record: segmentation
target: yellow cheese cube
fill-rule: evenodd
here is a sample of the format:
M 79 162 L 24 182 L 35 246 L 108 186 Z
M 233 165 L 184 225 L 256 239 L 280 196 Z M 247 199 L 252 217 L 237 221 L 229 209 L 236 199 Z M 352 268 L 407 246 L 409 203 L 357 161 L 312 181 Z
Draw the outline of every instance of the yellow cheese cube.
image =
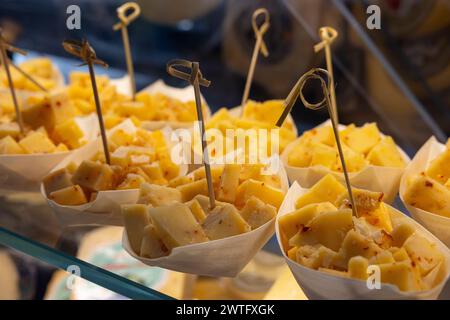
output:
M 126 146 L 131 145 L 135 137 L 135 135 L 126 131 L 122 129 L 117 129 L 111 133 L 108 140 L 112 143 L 117 146 Z
M 187 184 L 176 187 L 177 190 L 181 193 L 182 197 L 182 201 L 185 202 L 189 201 L 195 197 L 195 196 L 200 194 L 208 196 L 208 188 L 207 181 L 206 179 L 202 179 Z
M 139 189 L 141 185 L 141 184 L 146 183 L 146 181 L 141 175 L 129 173 L 121 184 L 117 186 L 117 190 L 135 189 Z
M 318 143 L 312 145 L 313 150 L 313 154 L 311 159 L 310 166 L 322 165 L 328 168 L 332 168 L 334 164 L 335 164 L 338 157 L 338 155 L 335 149 L 324 144 L 318 144 Z
M 168 250 L 164 244 L 158 236 L 156 230 L 153 225 L 149 224 L 144 229 L 143 236 L 140 249 L 140 256 L 147 258 L 153 259 L 168 255 Z
M 173 162 L 170 155 L 170 151 L 166 148 L 158 148 L 156 151 L 160 166 L 163 172 L 164 177 L 168 180 L 172 179 L 178 176 L 180 171 L 180 169 L 178 165 Z
M 55 171 L 49 174 L 43 179 L 43 183 L 46 194 L 48 195 L 54 191 L 62 189 L 68 187 L 72 185 L 71 177 L 72 177 L 68 170 L 66 168 L 62 168 Z
M 208 239 L 187 205 L 183 204 L 173 204 L 169 206 L 157 207 L 149 209 L 149 215 L 158 235 L 167 248 L 171 250 L 176 247 L 208 241 Z
M 301 140 L 306 141 L 310 141 L 314 143 L 321 143 L 330 146 L 334 146 L 335 142 L 335 139 L 333 130 L 331 126 L 322 126 L 324 127 L 315 128 L 308 131 L 307 131 L 302 135 Z
M 181 185 L 187 184 L 193 182 L 193 178 L 189 176 L 181 176 L 170 180 L 168 184 L 169 187 L 175 188 Z
M 167 206 L 172 204 L 182 202 L 182 196 L 179 190 L 172 188 L 156 185 L 146 183 L 142 183 L 140 187 L 140 191 L 139 198 L 138 202 L 140 203 L 149 204 L 156 207 L 161 206 Z
M 435 159 L 431 163 L 426 171 L 426 175 L 439 182 L 445 184 L 450 178 L 450 149 L 447 149 Z
M 230 204 L 224 204 L 226 205 L 216 207 L 209 213 L 202 226 L 208 238 L 212 240 L 220 239 L 251 231 L 251 228 L 245 221 L 234 206 Z
M 267 185 L 263 182 L 258 181 L 251 179 L 246 181 L 239 186 L 237 190 L 236 199 L 236 205 L 241 208 L 245 203 L 247 201 L 253 196 L 257 197 L 265 203 L 267 203 L 273 206 L 277 209 L 279 208 L 284 198 L 284 193 L 281 189 L 277 189 Z
M 445 216 L 450 218 L 450 190 L 433 179 L 421 175 L 417 175 L 409 182 L 404 195 L 404 200 L 409 204 L 413 206 L 427 211 Z
M 288 163 L 290 166 L 301 167 L 307 167 L 310 165 L 312 158 L 313 154 L 313 150 L 312 145 L 310 142 L 297 142 L 295 146 L 288 156 Z
M 142 204 L 129 204 L 127 205 L 122 205 L 121 210 L 125 228 L 130 245 L 133 250 L 136 254 L 140 255 L 141 246 L 143 237 L 145 232 L 145 228 L 150 222 L 147 206 Z
M 164 177 L 161 168 L 157 162 L 155 162 L 151 164 L 144 165 L 141 167 L 142 169 L 149 178 L 150 181 L 155 184 L 163 185 L 167 184 L 167 180 Z
M 388 207 L 383 203 L 381 203 L 379 207 L 373 210 L 369 211 L 358 211 L 358 215 L 363 218 L 372 225 L 380 228 L 383 229 L 389 233 L 392 231 L 392 224 Z
M 87 114 L 95 112 L 95 105 L 88 102 L 88 101 L 81 99 L 71 99 L 72 104 L 83 114 Z
M 6 123 L 0 123 L 0 138 L 3 138 L 7 136 L 10 136 L 14 138 L 18 138 L 20 135 L 20 129 L 18 123 L 14 122 L 10 122 Z
M 202 207 L 197 199 L 193 198 L 190 202 L 186 203 L 189 207 L 192 213 L 196 219 L 200 224 L 203 223 L 206 218 L 206 214 Z
M 386 283 L 393 284 L 403 291 L 413 291 L 420 290 L 422 287 L 421 279 L 420 276 L 416 274 L 411 265 L 411 264 L 406 261 L 400 261 L 402 262 L 397 262 L 379 265 L 381 277 L 381 282 Z
M 376 166 L 397 167 L 405 167 L 406 164 L 399 151 L 395 143 L 391 137 L 386 136 L 376 145 L 372 149 L 367 156 L 367 160 L 372 164 Z
M 355 152 L 350 148 L 345 145 L 342 145 L 342 149 L 344 156 L 345 163 L 347 168 L 348 172 L 357 172 L 365 168 L 369 163 L 365 158 L 363 154 Z M 338 156 L 335 163 L 331 169 L 338 172 L 344 172 L 341 160 L 342 159 Z
M 234 119 L 226 108 L 222 108 L 215 112 L 214 115 L 207 121 L 206 126 L 207 129 L 212 128 L 218 128 L 219 124 L 227 121 L 231 123 L 235 120 Z
M 407 251 L 403 248 L 395 248 L 395 252 L 394 250 L 390 250 L 393 251 L 393 256 L 394 260 L 398 262 L 408 260 L 406 261 L 410 261 L 409 255 L 408 255 Z
M 338 210 L 335 206 L 329 202 L 325 202 L 321 203 L 313 203 L 305 206 L 293 212 L 284 215 L 280 217 L 278 221 L 283 245 L 285 246 L 291 238 L 301 230 L 315 217 L 319 214 L 323 212 L 328 212 Z
M 116 126 L 120 123 L 121 123 L 124 118 L 118 115 L 110 113 L 108 113 L 103 117 L 104 121 L 104 124 L 106 129 L 110 129 Z M 93 106 L 94 108 L 96 107 L 94 106 Z
M 366 154 L 379 142 L 381 138 L 380 133 L 376 124 L 377 123 L 369 123 L 371 124 L 366 124 L 362 127 L 353 129 L 347 134 L 343 136 L 343 142 L 353 150 L 358 153 Z
M 110 190 L 113 188 L 114 176 L 114 172 L 109 165 L 85 160 L 79 166 L 72 178 L 72 182 L 90 190 L 95 191 Z
M 433 288 L 443 281 L 445 279 L 446 275 L 446 271 L 445 264 L 444 262 L 440 262 L 439 264 L 424 277 L 422 279 L 422 283 L 425 290 L 428 290 Z
M 137 102 L 130 101 L 126 101 L 119 104 L 115 111 L 121 116 L 125 117 L 129 117 L 134 116 L 142 120 L 148 120 L 152 119 L 154 112 L 155 111 L 147 107 L 144 103 L 136 101 Z
M 51 153 L 55 151 L 56 147 L 54 144 L 47 136 L 40 132 L 34 132 L 19 141 L 20 146 L 28 153 Z
M 350 277 L 358 279 L 365 280 L 368 278 L 368 269 L 369 263 L 367 259 L 363 257 L 359 256 L 357 256 L 351 258 L 348 263 L 348 273 Z
M 409 223 L 401 223 L 392 230 L 391 234 L 393 241 L 392 245 L 396 247 L 397 247 L 401 248 L 406 240 L 415 232 L 415 227 Z
M 207 214 L 211 211 L 210 204 L 210 200 L 208 196 L 204 195 L 196 195 L 193 199 L 193 200 L 197 200 L 200 205 L 205 213 Z M 216 206 L 222 206 L 226 204 L 227 203 L 223 202 L 216 200 L 215 202 Z
M 54 152 L 56 153 L 61 152 L 68 152 L 69 150 L 67 146 L 63 143 L 59 143 L 56 147 Z
M 320 244 L 334 251 L 338 251 L 348 231 L 352 229 L 353 225 L 352 216 L 352 211 L 349 209 L 336 210 L 338 211 L 323 212 L 315 217 L 293 237 L 289 241 L 289 246 L 294 246 L 313 245 Z
M 308 204 L 315 203 L 325 202 L 329 201 L 334 205 L 341 195 L 346 193 L 346 189 L 334 176 L 329 174 L 324 177 L 319 181 L 310 189 L 304 194 L 297 199 L 296 204 L 296 208 L 301 208 Z
M 6 136 L 0 139 L 0 154 L 23 154 L 27 152 L 10 136 Z
M 382 192 L 377 192 L 361 189 L 356 188 L 352 188 L 352 193 L 355 204 L 358 210 L 358 214 L 367 213 L 380 207 L 381 206 L 384 195 Z M 351 209 L 348 193 L 347 191 L 346 193 L 342 194 L 337 201 L 337 206 L 349 206 Z
M 408 237 L 403 246 L 407 252 L 411 259 L 415 264 L 420 272 L 421 275 L 424 276 L 441 262 L 444 261 L 444 256 L 437 247 L 436 244 L 432 243 L 421 235 L 415 233 L 409 237 Z
M 49 194 L 49 199 L 61 205 L 73 206 L 80 205 L 87 203 L 87 199 L 82 189 L 79 185 L 73 185 L 53 192 Z
M 244 220 L 251 226 L 252 230 L 257 228 L 263 225 L 274 218 L 277 213 L 276 209 L 272 206 L 264 203 L 256 197 L 251 197 L 245 204 L 240 213 Z
M 72 118 L 60 124 L 56 125 L 53 134 L 55 141 L 66 144 L 70 149 L 75 149 L 87 142 L 83 140 L 84 134 L 82 130 L 76 121 Z
M 383 250 L 376 255 L 371 258 L 370 259 L 370 264 L 376 264 L 376 265 L 388 263 L 392 263 L 396 261 L 394 258 L 392 253 L 388 250 Z
M 212 167 L 211 168 L 211 174 L 213 181 L 217 181 L 221 179 L 222 174 L 224 170 L 224 166 L 214 166 Z M 194 180 L 200 180 L 206 178 L 205 167 L 203 166 L 191 172 L 194 178 Z
M 237 164 L 229 164 L 224 166 L 219 192 L 217 198 L 218 199 L 225 202 L 234 203 L 236 196 L 236 191 L 238 187 L 239 183 L 239 179 L 241 170 L 241 166 Z

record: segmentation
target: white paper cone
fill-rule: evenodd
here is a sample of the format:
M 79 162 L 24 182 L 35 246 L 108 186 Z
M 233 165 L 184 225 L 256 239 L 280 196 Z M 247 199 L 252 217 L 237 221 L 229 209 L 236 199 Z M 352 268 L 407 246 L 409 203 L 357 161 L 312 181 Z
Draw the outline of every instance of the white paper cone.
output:
M 295 203 L 298 198 L 308 190 L 303 188 L 296 182 L 294 182 L 287 194 L 280 208 L 277 218 L 275 227 L 278 242 L 285 259 L 298 283 L 305 293 L 310 299 L 340 299 L 345 300 L 368 299 L 384 299 L 388 300 L 397 299 L 436 299 L 439 295 L 448 280 L 450 273 L 450 250 L 439 240 L 419 224 L 399 211 L 391 207 L 389 208 L 395 211 L 390 213 L 393 221 L 407 221 L 413 225 L 421 235 L 438 246 L 439 250 L 445 255 L 445 259 L 447 275 L 444 281 L 431 290 L 416 292 L 402 292 L 395 286 L 388 284 L 381 284 L 381 289 L 367 289 L 366 281 L 351 279 L 330 275 L 326 273 L 311 269 L 301 265 L 287 257 L 282 246 L 278 222 L 280 217 L 295 210 Z
M 123 246 L 126 251 L 135 258 L 148 265 L 152 266 L 156 266 L 176 271 L 200 275 L 218 277 L 234 277 L 239 273 L 274 234 L 274 218 L 258 228 L 246 233 L 226 238 L 174 248 L 168 256 L 155 259 L 144 258 L 137 255 L 132 249 L 128 240 L 126 230 L 124 230 L 123 237 Z M 280 178 L 282 189 L 286 192 L 288 188 L 287 177 L 282 166 L 280 166 L 278 174 Z
M 69 206 L 61 205 L 49 199 L 46 194 L 43 184 L 41 182 L 41 192 L 63 226 L 84 225 L 112 225 L 121 226 L 123 225 L 120 207 L 123 204 L 132 204 L 137 202 L 139 195 L 139 189 L 119 190 L 100 191 L 94 201 L 78 206 Z M 52 172 L 65 167 L 72 162 L 78 165 L 84 160 L 91 159 L 97 152 L 103 148 L 101 139 L 98 138 L 81 149 L 75 151 L 56 166 Z M 120 129 L 130 133 L 137 130 L 132 121 L 129 118 L 107 132 L 107 136 Z M 179 176 L 187 174 L 187 165 L 179 165 L 180 169 Z M 170 134 L 170 129 L 163 130 L 166 137 Z M 170 146 L 170 140 L 167 141 Z
M 392 203 L 398 193 L 401 177 L 404 171 L 404 168 L 388 167 L 369 165 L 358 172 L 349 172 L 350 183 L 355 187 L 384 193 L 384 201 L 387 203 Z M 323 166 L 318 166 L 301 168 L 288 165 L 288 156 L 295 146 L 297 141 L 294 141 L 286 147 L 281 156 L 282 161 L 284 165 L 290 182 L 296 181 L 301 185 L 307 188 L 311 187 L 327 174 L 331 174 L 336 177 L 339 181 L 344 182 L 344 174 L 333 171 Z M 403 158 L 405 163 L 409 163 L 410 159 L 402 149 L 398 149 Z M 331 125 L 329 120 L 316 127 L 316 128 Z M 346 127 L 340 124 L 338 129 L 342 130 Z
M 439 155 L 446 149 L 445 145 L 438 142 L 435 137 L 431 137 L 422 147 L 417 153 L 405 170 L 405 172 L 401 180 L 400 189 L 400 198 L 414 219 L 415 219 L 429 230 L 449 247 L 450 247 L 450 218 L 417 208 L 405 202 L 403 197 L 406 191 L 407 183 L 408 179 L 413 175 L 417 175 L 426 170 L 431 161 L 435 159 Z
M 10 155 L 0 155 L 0 189 L 5 189 L 19 191 L 38 191 L 41 180 L 59 163 L 75 151 L 62 152 L 47 154 L 32 154 Z M 83 139 L 87 141 L 91 141 L 96 137 L 98 130 L 95 124 L 96 118 L 91 115 L 86 117 L 78 117 L 74 119 L 79 125 L 82 130 L 84 135 Z

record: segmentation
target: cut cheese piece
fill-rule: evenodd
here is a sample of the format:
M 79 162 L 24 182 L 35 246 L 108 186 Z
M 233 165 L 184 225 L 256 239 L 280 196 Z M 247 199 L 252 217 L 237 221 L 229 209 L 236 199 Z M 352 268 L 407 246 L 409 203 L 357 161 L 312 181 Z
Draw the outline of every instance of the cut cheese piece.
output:
M 189 207 L 192 213 L 196 219 L 200 224 L 203 223 L 206 218 L 206 214 L 202 207 L 197 199 L 194 198 L 189 202 L 187 204 Z
M 406 166 L 405 162 L 400 153 L 394 141 L 390 136 L 386 136 L 371 150 L 367 156 L 367 160 L 372 164 L 376 166 L 395 167 L 399 167 L 401 168 Z
M 265 203 L 267 203 L 273 206 L 278 209 L 282 202 L 284 198 L 284 193 L 281 189 L 277 189 L 270 186 L 262 182 L 251 179 L 246 181 L 239 186 L 237 190 L 236 198 L 236 202 L 235 202 L 238 207 L 241 207 L 253 196 L 257 197 Z
M 0 154 L 23 154 L 27 152 L 10 136 L 4 136 L 0 141 Z
M 250 226 L 246 223 L 237 210 L 233 205 L 229 204 L 225 204 L 222 206 L 218 206 L 213 209 L 209 214 L 203 223 L 202 226 L 205 232 L 209 239 L 213 240 L 220 239 L 248 232 L 251 230 Z
M 402 223 L 397 226 L 392 230 L 391 235 L 393 240 L 392 245 L 396 247 L 401 248 L 404 244 L 407 239 L 415 232 L 415 227 L 409 223 Z
M 369 263 L 367 259 L 363 257 L 359 256 L 355 256 L 350 259 L 348 263 L 348 273 L 351 278 L 361 279 L 362 280 L 366 280 L 368 277 L 368 269 Z
M 414 291 L 421 290 L 422 286 L 420 275 L 417 274 L 411 265 L 408 261 L 397 262 L 384 264 L 379 265 L 381 277 L 381 281 L 384 283 L 389 283 L 397 286 L 400 290 L 405 291 Z
M 206 178 L 199 180 L 195 181 L 188 184 L 178 186 L 178 187 L 175 188 L 181 193 L 183 202 L 185 202 L 189 201 L 195 197 L 195 196 L 200 194 L 204 195 L 208 195 L 208 187 Z
M 49 199 L 61 205 L 73 206 L 80 205 L 87 203 L 87 199 L 82 189 L 79 185 L 73 185 L 53 192 L 49 194 Z
M 336 252 L 324 246 L 320 245 L 312 246 L 306 245 L 299 248 L 296 253 L 296 258 L 297 262 L 305 266 L 313 269 L 324 268 L 331 268 L 332 262 L 335 258 Z
M 180 203 L 182 199 L 181 193 L 176 189 L 147 183 L 143 183 L 140 187 L 140 191 L 139 198 L 138 202 L 140 203 L 149 204 L 155 207 L 164 206 L 170 205 L 176 203 Z
M 171 250 L 176 247 L 197 243 L 208 241 L 208 239 L 187 205 L 183 204 L 174 204 L 169 206 L 163 206 L 149 209 L 149 214 L 156 231 L 167 248 Z
M 407 252 L 413 262 L 419 270 L 422 276 L 426 275 L 429 271 L 436 267 L 440 262 L 444 261 L 444 257 L 437 247 L 436 244 L 432 243 L 422 236 L 414 232 L 405 242 L 403 246 Z
M 28 153 L 51 153 L 55 151 L 56 147 L 54 143 L 44 134 L 40 132 L 35 131 L 19 141 L 19 145 Z
M 377 123 L 370 123 L 358 128 L 356 128 L 343 135 L 343 142 L 356 152 L 366 154 L 380 141 L 381 137 L 380 133 L 376 124 Z
M 225 202 L 234 203 L 236 196 L 236 191 L 238 187 L 239 183 L 239 179 L 241 170 L 241 165 L 235 164 L 229 164 L 225 165 L 221 178 L 221 182 L 219 192 L 217 198 L 218 199 Z
M 158 236 L 156 231 L 153 225 L 149 224 L 144 228 L 143 233 L 140 250 L 140 256 L 147 258 L 153 259 L 168 255 L 168 250 L 164 244 Z
M 106 164 L 102 164 L 97 162 L 89 161 L 85 160 L 80 164 L 78 168 L 75 172 L 72 178 L 72 182 L 90 190 L 95 191 L 110 190 L 113 188 L 114 176 L 114 172 L 111 167 Z
M 252 196 L 246 203 L 242 209 L 240 213 L 244 219 L 250 226 L 252 230 L 256 229 L 271 220 L 275 217 L 277 213 L 276 208 L 270 205 L 266 204 L 257 198 Z
M 144 229 L 149 223 L 148 206 L 141 204 L 132 204 L 128 205 L 122 205 L 121 210 L 125 228 L 130 245 L 133 250 L 136 254 L 140 255 L 141 245 L 144 233 Z
M 310 189 L 307 192 L 297 199 L 296 204 L 297 209 L 313 203 L 330 202 L 335 205 L 337 201 L 341 195 L 346 193 L 346 189 L 332 174 L 328 174 L 319 181 Z
M 43 179 L 43 183 L 46 194 L 48 195 L 54 191 L 68 187 L 72 185 L 71 177 L 73 177 L 71 175 L 66 168 L 61 168 L 49 174 Z

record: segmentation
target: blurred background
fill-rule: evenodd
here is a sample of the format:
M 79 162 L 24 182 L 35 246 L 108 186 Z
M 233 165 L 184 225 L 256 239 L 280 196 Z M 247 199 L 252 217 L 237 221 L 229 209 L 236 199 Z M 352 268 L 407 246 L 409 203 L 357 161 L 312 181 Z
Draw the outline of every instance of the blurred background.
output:
M 174 58 L 182 58 L 199 61 L 203 75 L 213 83 L 210 87 L 201 91 L 214 111 L 221 107 L 234 107 L 240 103 L 255 39 L 251 25 L 252 12 L 259 7 L 266 7 L 270 13 L 270 28 L 264 38 L 270 53 L 269 58 L 259 57 L 250 96 L 254 100 L 285 98 L 294 84 L 303 73 L 314 67 L 325 67 L 324 52 L 314 53 L 313 47 L 318 41 L 318 28 L 327 24 L 338 30 L 339 36 L 332 48 L 338 106 L 341 122 L 361 124 L 376 121 L 382 131 L 393 136 L 410 156 L 433 134 L 443 142 L 450 133 L 450 0 L 182 0 L 138 0 L 142 10 L 141 16 L 128 27 L 138 88 L 142 88 L 160 77 L 173 86 L 185 85 L 167 75 L 165 70 L 167 61 Z M 0 5 L 0 23 L 10 43 L 29 51 L 31 55 L 49 55 L 58 64 L 66 77 L 79 63 L 70 59 L 61 46 L 63 40 L 69 38 L 87 38 L 96 51 L 98 56 L 110 65 L 110 69 L 103 71 L 114 77 L 122 76 L 126 69 L 120 32 L 113 31 L 112 27 L 117 21 L 116 8 L 126 1 L 107 0 L 1 0 Z M 32 203 L 30 207 L 13 205 L 18 200 L 9 198 L 2 203 L 14 203 L 2 206 L 1 225 L 75 255 L 88 230 L 81 228 L 62 232 L 47 215 L 48 208 L 40 208 Z M 18 286 L 13 297 L 28 299 L 44 298 L 54 268 L 15 252 L 8 251 L 0 256 L 0 273 L 9 272 L 17 275 L 3 277 Z M 239 291 L 258 292 L 263 298 L 276 279 L 267 275 L 265 267 L 254 267 L 252 275 L 244 274 L 243 281 L 231 282 L 231 289 L 238 283 Z M 292 113 L 300 132 L 309 129 L 327 119 L 327 112 L 308 111 L 298 102 Z M 203 298 L 213 291 L 219 298 L 228 295 L 230 283 L 208 279 L 196 294 Z M 77 4 L 81 10 L 81 30 L 68 30 L 66 26 L 67 6 Z M 367 29 L 367 6 L 377 4 L 381 10 L 381 29 Z M 25 216 L 11 220 L 11 215 L 19 217 L 31 208 L 42 216 L 45 226 L 37 220 L 24 222 Z M 317 85 L 310 85 L 306 87 L 307 96 L 316 101 L 322 98 Z M 265 257 L 255 262 L 271 268 L 277 264 L 276 260 Z M 270 242 L 266 250 L 274 252 L 276 244 Z M 265 283 L 263 287 L 251 287 L 252 279 L 258 284 Z M 8 283 L 0 278 L 0 292 Z M 242 297 L 261 297 L 243 294 Z M 11 213 L 6 219 L 5 211 Z M 12 57 L 18 61 L 21 57 Z M 254 270 L 263 270 L 261 274 Z

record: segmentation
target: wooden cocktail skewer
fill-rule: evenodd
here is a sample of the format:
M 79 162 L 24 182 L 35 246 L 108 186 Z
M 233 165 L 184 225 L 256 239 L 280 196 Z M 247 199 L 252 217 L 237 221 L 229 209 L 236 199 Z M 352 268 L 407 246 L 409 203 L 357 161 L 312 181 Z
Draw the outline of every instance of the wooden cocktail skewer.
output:
M 314 46 L 314 50 L 316 53 L 324 49 L 325 49 L 325 54 L 327 69 L 330 81 L 329 82 L 329 89 L 334 117 L 337 123 L 339 122 L 338 120 L 337 101 L 336 103 L 335 87 L 334 76 L 332 59 L 331 48 L 331 44 L 334 42 L 338 35 L 338 32 L 334 29 L 330 27 L 323 27 L 319 29 L 319 35 L 322 41 Z
M 331 80 L 329 74 L 326 70 L 319 68 L 315 68 L 302 75 L 288 95 L 284 102 L 285 108 L 277 122 L 277 126 L 281 127 L 299 96 L 306 108 L 314 110 L 318 110 L 326 106 L 328 110 L 329 116 L 331 121 L 340 159 L 342 165 L 345 181 L 351 204 L 353 215 L 357 217 L 358 215 L 351 186 L 340 139 L 337 119 L 333 115 L 333 111 L 330 97 L 331 95 L 328 88 L 328 84 Z M 311 103 L 306 100 L 303 94 L 303 89 L 307 81 L 312 79 L 313 80 L 320 80 L 324 97 L 319 103 Z M 327 78 L 327 82 L 321 77 L 326 76 Z
M 106 164 L 110 165 L 110 157 L 107 140 L 99 97 L 93 65 L 96 64 L 100 65 L 103 67 L 109 67 L 106 63 L 101 60 L 97 59 L 96 54 L 94 50 L 85 39 L 81 42 L 73 40 L 64 40 L 63 45 L 64 49 L 69 53 L 83 60 L 83 64 L 88 66 L 95 102 L 97 115 L 98 115 L 99 124 L 102 140 Z
M 18 102 L 12 78 L 9 67 L 9 60 L 7 54 L 7 50 L 13 52 L 19 53 L 25 55 L 26 52 L 7 43 L 3 36 L 1 28 L 0 31 L 0 49 L 1 61 L 4 67 L 7 77 L 13 102 L 15 109 L 16 118 L 22 135 L 24 134 L 24 126 L 22 116 Z
M 134 71 L 133 62 L 131 52 L 127 26 L 139 16 L 140 12 L 140 8 L 138 4 L 134 2 L 128 2 L 118 7 L 117 12 L 120 21 L 112 27 L 114 31 L 121 30 L 128 73 L 130 80 L 131 85 L 132 97 L 133 101 L 135 100 L 136 92 L 136 87 Z
M 256 40 L 249 68 L 245 86 L 241 102 L 241 112 L 243 112 L 244 105 L 247 102 L 251 86 L 258 57 L 260 51 L 265 58 L 269 55 L 267 47 L 263 39 L 263 35 L 267 32 L 270 26 L 270 16 L 268 11 L 264 8 L 260 8 L 255 10 L 252 16 L 252 24 L 253 30 L 255 34 Z M 259 15 L 264 15 L 264 20 L 261 26 L 258 27 L 257 23 L 257 19 Z
M 209 160 L 208 145 L 207 147 L 205 128 L 202 106 L 202 100 L 200 94 L 200 86 L 209 87 L 210 83 L 207 79 L 203 78 L 202 74 L 199 68 L 199 63 L 180 59 L 176 59 L 168 62 L 167 67 L 167 72 L 172 76 L 189 82 L 194 88 L 197 115 L 201 137 L 203 153 L 203 161 L 207 181 L 210 204 L 210 209 L 215 208 L 215 196 Z M 176 69 L 180 67 L 188 69 L 191 73 L 187 73 Z

